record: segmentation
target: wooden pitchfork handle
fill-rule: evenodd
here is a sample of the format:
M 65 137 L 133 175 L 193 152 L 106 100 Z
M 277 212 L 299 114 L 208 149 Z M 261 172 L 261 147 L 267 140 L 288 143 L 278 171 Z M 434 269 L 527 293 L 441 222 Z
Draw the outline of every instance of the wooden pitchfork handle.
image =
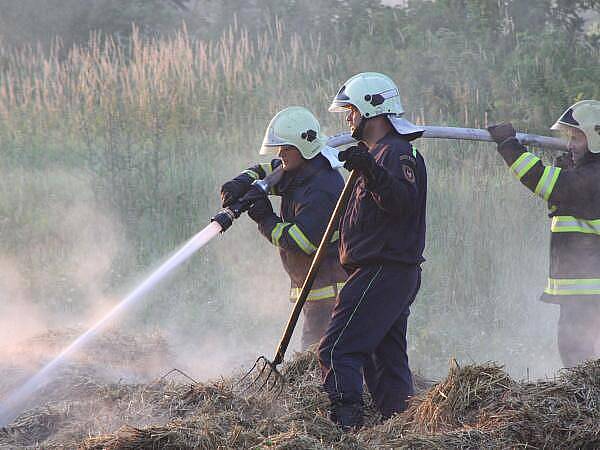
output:
M 353 187 L 358 177 L 358 172 L 352 171 L 346 182 L 341 194 L 332 213 L 328 224 L 314 257 L 302 287 L 300 294 L 288 321 L 283 335 L 280 341 L 272 365 L 276 366 L 283 362 L 284 356 L 289 344 L 302 309 L 306 301 L 315 279 L 321 264 L 326 254 L 327 248 L 336 226 L 339 218 L 345 207 L 350 196 Z

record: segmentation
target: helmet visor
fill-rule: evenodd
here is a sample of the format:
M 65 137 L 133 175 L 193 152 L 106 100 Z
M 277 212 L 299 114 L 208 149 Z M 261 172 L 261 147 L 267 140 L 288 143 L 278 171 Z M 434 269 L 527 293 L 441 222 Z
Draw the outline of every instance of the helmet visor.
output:
M 263 140 L 261 148 L 258 154 L 263 155 L 277 153 L 279 147 L 285 145 L 294 145 L 276 135 L 272 127 L 269 128 Z
M 346 87 L 344 84 L 340 89 L 333 100 L 328 110 L 330 112 L 345 112 L 352 104 L 350 102 L 350 98 L 345 91 Z
M 573 113 L 573 108 L 568 108 L 562 115 L 555 123 L 550 129 L 554 131 L 560 131 L 562 126 L 569 126 L 573 127 L 578 128 L 580 127 L 580 123 L 574 118 Z

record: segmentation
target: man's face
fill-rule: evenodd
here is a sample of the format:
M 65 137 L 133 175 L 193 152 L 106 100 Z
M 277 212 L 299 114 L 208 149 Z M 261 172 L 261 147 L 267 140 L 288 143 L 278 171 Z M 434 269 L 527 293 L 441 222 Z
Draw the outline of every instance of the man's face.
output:
M 580 130 L 576 128 L 572 127 L 565 127 L 566 137 L 568 144 L 568 149 L 571 153 L 574 163 L 577 163 L 588 151 L 588 146 L 587 139 L 584 133 Z
M 305 161 L 300 153 L 298 149 L 293 146 L 280 146 L 278 151 L 278 155 L 282 161 L 282 166 L 284 171 L 293 171 L 299 169 L 303 165 Z
M 354 131 L 358 126 L 360 122 L 361 118 L 360 112 L 359 112 L 357 108 L 351 105 L 348 106 L 348 111 L 345 119 L 347 124 L 350 129 L 351 132 L 355 132 Z

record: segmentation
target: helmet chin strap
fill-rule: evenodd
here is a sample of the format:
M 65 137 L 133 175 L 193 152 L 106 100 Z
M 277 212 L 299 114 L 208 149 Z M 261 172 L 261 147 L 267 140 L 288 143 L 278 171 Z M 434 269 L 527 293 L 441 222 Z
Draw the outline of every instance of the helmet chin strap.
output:
M 357 140 L 355 141 L 360 141 L 364 139 L 364 130 L 366 125 L 367 119 L 363 116 L 362 115 L 360 121 L 358 125 L 353 131 L 351 135 L 353 139 Z

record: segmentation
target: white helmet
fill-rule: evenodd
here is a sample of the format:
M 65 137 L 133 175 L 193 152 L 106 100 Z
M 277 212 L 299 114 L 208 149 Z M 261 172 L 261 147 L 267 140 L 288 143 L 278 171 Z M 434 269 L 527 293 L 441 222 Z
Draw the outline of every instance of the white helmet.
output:
M 572 127 L 578 129 L 584 133 L 587 139 L 588 147 L 589 151 L 593 153 L 600 153 L 600 101 L 592 100 L 584 100 L 576 103 L 567 109 L 555 123 L 550 130 L 559 130 L 564 126 Z
M 411 140 L 421 136 L 424 130 L 403 118 L 404 110 L 401 102 L 399 90 L 395 83 L 386 75 L 374 72 L 365 72 L 352 76 L 339 90 L 329 108 L 329 112 L 345 112 L 350 105 L 356 107 L 364 119 L 368 119 L 381 115 L 386 115 L 397 132 Z
M 273 117 L 268 126 L 259 153 L 263 155 L 276 152 L 278 147 L 286 145 L 290 145 L 296 147 L 304 159 L 311 159 L 318 155 L 325 146 L 328 137 L 321 134 L 320 129 L 320 124 L 316 118 L 308 109 L 298 106 L 291 106 L 279 112 Z

